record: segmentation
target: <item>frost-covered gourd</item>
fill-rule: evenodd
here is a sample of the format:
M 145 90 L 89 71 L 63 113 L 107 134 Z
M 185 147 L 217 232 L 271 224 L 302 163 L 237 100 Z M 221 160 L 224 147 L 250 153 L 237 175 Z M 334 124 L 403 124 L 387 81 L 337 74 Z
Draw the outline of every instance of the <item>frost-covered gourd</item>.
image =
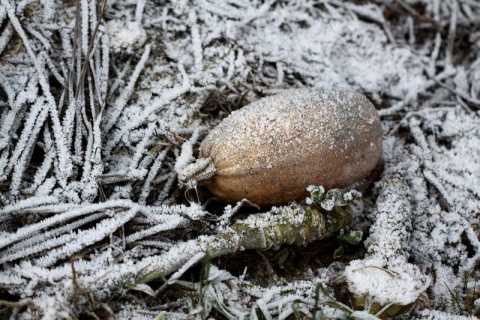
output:
M 236 202 L 246 198 L 252 202 L 261 206 L 284 204 L 308 196 L 306 189 L 309 185 L 322 185 L 327 189 L 345 187 L 369 175 L 381 158 L 382 150 L 382 135 L 379 117 L 374 107 L 366 97 L 356 92 L 341 90 L 313 90 L 303 89 L 264 98 L 233 112 L 208 134 L 202 143 L 200 149 L 201 160 L 208 160 L 215 168 L 214 174 L 203 181 L 214 195 L 223 200 L 230 202 Z

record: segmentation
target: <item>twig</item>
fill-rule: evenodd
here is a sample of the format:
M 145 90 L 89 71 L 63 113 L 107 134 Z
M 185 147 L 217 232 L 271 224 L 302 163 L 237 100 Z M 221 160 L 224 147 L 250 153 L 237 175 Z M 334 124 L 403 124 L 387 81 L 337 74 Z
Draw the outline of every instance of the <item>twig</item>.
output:
M 409 14 L 416 20 L 427 22 L 432 24 L 436 29 L 440 29 L 438 22 L 431 18 L 420 14 L 416 10 L 403 0 L 396 0 L 397 3 Z
M 0 300 L 0 306 L 2 306 L 10 308 L 20 309 L 24 307 L 28 307 L 32 310 L 39 310 L 39 309 L 32 300 L 29 299 L 21 301 L 15 302 Z
M 448 90 L 462 98 L 473 104 L 478 106 L 480 109 L 480 100 L 478 100 L 472 97 L 468 96 L 469 95 L 465 93 L 457 90 L 443 83 L 435 78 L 432 78 L 433 81 L 442 87 Z
M 457 0 L 452 0 L 454 1 L 450 1 L 452 9 L 451 15 L 450 18 L 450 24 L 448 34 L 446 52 L 446 62 L 445 62 L 448 67 L 452 66 L 452 61 L 453 53 L 455 42 L 456 27 L 457 23 L 458 11 L 458 5 Z
M 83 85 L 83 80 L 84 78 L 89 65 L 90 56 L 95 40 L 98 29 L 102 21 L 104 15 L 104 11 L 106 6 L 107 0 L 103 0 L 102 5 L 100 11 L 100 19 L 98 19 L 97 23 L 91 37 L 88 49 L 85 57 L 84 64 L 81 70 L 79 82 L 78 81 L 77 86 L 75 92 L 75 100 L 77 99 L 81 88 Z
M 112 109 L 108 115 L 108 119 L 104 126 L 104 131 L 107 132 L 113 127 L 117 120 L 127 103 L 130 96 L 134 90 L 134 86 L 139 76 L 145 65 L 150 54 L 151 45 L 146 45 L 145 51 L 136 66 L 133 73 L 131 75 L 127 85 L 122 91 L 121 95 L 117 98 L 114 104 Z M 126 66 L 122 72 L 122 76 L 124 71 L 127 71 L 128 62 Z M 113 90 L 113 86 L 111 90 Z M 109 93 L 112 94 L 112 92 Z

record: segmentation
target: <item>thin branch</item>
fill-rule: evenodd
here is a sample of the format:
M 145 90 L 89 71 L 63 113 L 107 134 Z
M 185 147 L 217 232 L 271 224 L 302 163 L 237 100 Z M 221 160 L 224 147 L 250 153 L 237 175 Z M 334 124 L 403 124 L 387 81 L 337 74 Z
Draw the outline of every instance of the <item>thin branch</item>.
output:
M 84 63 L 82 69 L 81 68 L 80 78 L 75 91 L 75 99 L 77 99 L 81 88 L 83 85 L 83 81 L 87 70 L 89 65 L 90 57 L 99 27 L 103 19 L 104 15 L 104 11 L 106 6 L 107 0 L 103 0 L 99 15 L 100 15 L 100 19 L 98 19 L 97 23 L 94 30 L 90 40 L 89 46 L 86 53 Z

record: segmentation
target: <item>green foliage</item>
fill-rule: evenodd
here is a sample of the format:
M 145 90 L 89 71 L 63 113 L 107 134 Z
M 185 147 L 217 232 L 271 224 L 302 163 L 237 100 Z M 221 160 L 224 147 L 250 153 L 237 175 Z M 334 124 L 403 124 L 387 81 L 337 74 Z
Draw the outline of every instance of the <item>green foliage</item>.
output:
M 345 247 L 348 245 L 358 245 L 362 242 L 363 232 L 358 230 L 352 230 L 345 232 L 342 229 L 337 237 L 337 239 L 339 243 L 339 247 L 335 250 L 334 254 L 334 258 L 336 259 L 344 256 L 345 252 Z
M 478 289 L 479 283 L 477 276 L 473 272 L 472 274 L 464 273 L 463 286 L 461 290 L 461 293 L 452 291 L 449 286 L 445 282 L 445 286 L 446 286 L 450 294 L 451 303 L 455 314 L 466 316 L 473 316 L 480 317 L 480 293 Z
M 356 199 L 361 198 L 362 194 L 354 189 L 344 193 L 341 189 L 330 189 L 326 193 L 324 187 L 320 186 L 309 186 L 307 189 L 311 194 L 310 198 L 307 198 L 307 204 L 314 204 L 318 205 L 322 208 L 327 211 L 332 211 L 336 207 L 347 207 L 350 203 Z
M 336 238 L 341 241 L 352 245 L 356 245 L 360 244 L 361 241 L 363 236 L 363 232 L 358 230 L 352 230 L 345 233 L 341 232 L 341 234 Z
M 125 294 L 131 290 L 135 290 L 144 292 L 152 296 L 154 295 L 152 289 L 148 286 L 145 284 L 152 281 L 158 279 L 159 279 L 166 284 L 167 280 L 161 273 L 157 272 L 153 272 L 143 273 L 147 267 L 145 267 L 139 271 L 135 277 L 133 282 L 128 288 L 124 290 L 124 294 Z

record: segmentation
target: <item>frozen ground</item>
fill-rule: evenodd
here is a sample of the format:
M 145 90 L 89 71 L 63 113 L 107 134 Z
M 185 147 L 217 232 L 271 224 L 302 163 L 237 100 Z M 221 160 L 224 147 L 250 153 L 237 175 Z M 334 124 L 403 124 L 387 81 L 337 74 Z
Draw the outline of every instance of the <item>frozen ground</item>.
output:
M 375 312 L 411 319 L 472 319 L 479 315 L 480 192 L 480 3 L 475 0 L 331 1 L 218 0 L 178 1 L 110 0 L 105 7 L 95 1 L 1 0 L 0 11 L 0 268 L 0 317 L 15 319 L 89 319 L 113 317 L 120 319 L 248 318 L 253 319 L 289 318 L 345 319 L 352 316 L 371 320 Z M 345 88 L 362 92 L 377 106 L 384 128 L 384 169 L 354 208 L 354 230 L 364 231 L 364 247 L 353 259 L 346 256 L 322 265 L 308 265 L 285 278 L 263 259 L 271 279 L 263 284 L 248 272 L 234 274 L 213 261 L 202 269 L 187 269 L 204 260 L 207 247 L 216 256 L 236 252 L 231 224 L 233 215 L 243 218 L 254 210 L 214 203 L 203 206 L 210 195 L 201 188 L 198 195 L 180 188 L 176 173 L 193 161 L 205 133 L 233 110 L 267 95 L 296 88 Z M 295 243 L 310 241 L 297 221 L 302 214 L 288 206 L 252 214 L 244 222 L 250 226 L 275 227 L 280 212 L 293 219 L 282 222 L 297 235 Z M 264 244 L 259 249 L 278 248 L 280 243 Z

